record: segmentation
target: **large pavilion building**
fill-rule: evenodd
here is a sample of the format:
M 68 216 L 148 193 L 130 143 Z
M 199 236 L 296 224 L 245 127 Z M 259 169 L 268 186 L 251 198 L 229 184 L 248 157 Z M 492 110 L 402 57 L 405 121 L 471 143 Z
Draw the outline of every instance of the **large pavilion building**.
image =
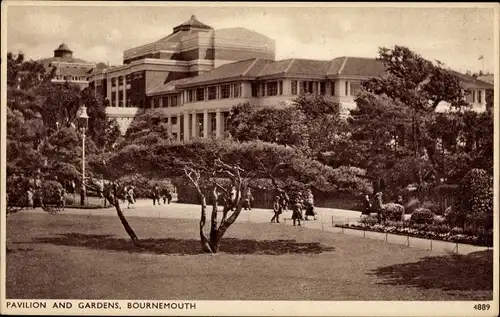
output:
M 384 73 L 384 65 L 375 59 L 346 56 L 328 60 L 292 59 L 275 61 L 275 41 L 256 32 L 240 27 L 215 30 L 199 21 L 193 15 L 189 20 L 173 28 L 173 33 L 155 42 L 126 50 L 123 55 L 123 65 L 106 69 L 94 70 L 89 78 L 90 87 L 108 99 L 110 106 L 106 109 L 108 116 L 116 118 L 123 133 L 138 113 L 154 108 L 163 108 L 168 115 L 168 125 L 171 135 L 178 140 L 188 140 L 195 137 L 220 137 L 224 135 L 224 122 L 231 108 L 239 103 L 248 102 L 257 106 L 276 106 L 288 103 L 300 94 L 317 94 L 326 96 L 340 103 L 345 110 L 356 107 L 354 100 L 359 91 L 362 81 Z M 460 73 L 463 88 L 472 92 L 466 97 L 476 111 L 486 110 L 486 89 L 493 89 L 493 85 Z

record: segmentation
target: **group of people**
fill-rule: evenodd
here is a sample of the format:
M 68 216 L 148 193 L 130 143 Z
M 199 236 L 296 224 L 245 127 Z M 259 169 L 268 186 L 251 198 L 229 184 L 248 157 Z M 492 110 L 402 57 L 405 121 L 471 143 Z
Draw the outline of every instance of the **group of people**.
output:
M 299 192 L 294 193 L 290 199 L 286 192 L 282 190 L 279 195 L 275 197 L 273 208 L 274 215 L 271 219 L 271 223 L 280 223 L 279 218 L 281 214 L 289 209 L 292 211 L 293 226 L 301 226 L 301 220 L 308 220 L 309 216 L 312 216 L 316 221 L 316 216 L 317 214 L 314 208 L 314 200 L 313 195 L 311 190 L 307 190 L 305 195 Z
M 172 200 L 172 194 L 169 188 L 163 188 L 161 191 L 158 186 L 154 186 L 152 193 L 153 205 L 156 205 L 156 201 L 160 206 L 160 200 L 163 199 L 163 204 L 170 204 Z

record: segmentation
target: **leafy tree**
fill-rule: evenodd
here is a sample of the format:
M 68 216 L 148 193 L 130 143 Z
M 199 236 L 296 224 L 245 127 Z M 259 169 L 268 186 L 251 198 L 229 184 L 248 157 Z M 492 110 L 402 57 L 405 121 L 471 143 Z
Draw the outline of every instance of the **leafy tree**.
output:
M 37 175 L 52 179 L 62 180 L 80 178 L 81 150 L 80 132 L 74 129 L 80 106 L 86 104 L 90 115 L 89 130 L 90 137 L 86 145 L 89 154 L 98 151 L 96 144 L 103 149 L 105 143 L 102 139 L 106 134 L 106 119 L 103 105 L 93 95 L 89 90 L 80 91 L 77 87 L 68 83 L 61 84 L 51 82 L 54 70 L 47 70 L 38 62 L 25 60 L 22 54 L 16 56 L 10 53 L 7 57 L 8 78 L 7 85 L 7 184 L 20 177 L 26 180 Z M 13 194 L 25 194 L 21 191 Z
M 308 142 L 308 134 L 306 128 L 302 123 L 306 118 L 296 107 L 285 106 L 277 108 L 258 108 L 247 103 L 233 107 L 227 120 L 228 133 L 236 140 L 242 142 L 254 140 L 260 140 L 266 142 L 275 142 L 282 145 L 295 146 L 302 148 L 306 146 Z
M 94 168 L 114 179 L 135 172 L 150 178 L 153 172 L 156 177 L 184 177 L 189 180 L 198 193 L 201 207 L 199 230 L 201 244 L 204 252 L 217 252 L 222 238 L 226 231 L 237 219 L 242 209 L 246 190 L 258 185 L 262 179 L 270 179 L 274 188 L 278 191 L 297 183 L 304 188 L 311 187 L 334 190 L 340 188 L 364 188 L 363 180 L 356 174 L 359 170 L 352 171 L 348 169 L 337 171 L 305 156 L 302 152 L 294 148 L 258 141 L 240 143 L 229 140 L 211 140 L 199 139 L 184 143 L 169 141 L 160 142 L 153 145 L 142 145 L 132 144 L 125 147 L 115 154 L 108 155 L 107 160 L 101 157 L 94 160 Z M 213 202 L 208 235 L 205 231 L 207 220 L 207 200 Z M 123 224 L 136 245 L 141 245 L 139 241 L 128 224 Z M 218 216 L 219 202 L 222 208 L 222 217 L 219 222 Z M 236 198 L 232 200 L 231 189 L 236 189 Z M 114 204 L 121 219 L 119 204 Z M 113 203 L 114 196 L 108 194 L 108 199 Z M 343 181 L 337 183 L 337 177 Z M 361 185 L 355 186 L 356 181 Z M 204 189 L 210 188 L 209 193 Z

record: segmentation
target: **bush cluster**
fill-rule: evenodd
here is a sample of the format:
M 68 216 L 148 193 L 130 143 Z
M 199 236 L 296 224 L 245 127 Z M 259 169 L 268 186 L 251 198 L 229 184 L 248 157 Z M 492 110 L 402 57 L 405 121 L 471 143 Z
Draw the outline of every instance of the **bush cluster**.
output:
M 434 221 L 435 214 L 430 210 L 426 208 L 417 208 L 411 215 L 410 221 L 411 223 L 420 224 L 432 224 Z

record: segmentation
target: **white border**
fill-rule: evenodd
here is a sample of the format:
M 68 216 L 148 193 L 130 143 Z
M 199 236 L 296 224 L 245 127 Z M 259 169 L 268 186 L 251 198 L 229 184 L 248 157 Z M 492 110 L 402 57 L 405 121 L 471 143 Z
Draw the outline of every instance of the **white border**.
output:
M 0 106 L 1 138 L 1 194 L 1 225 L 0 236 L 1 242 L 0 259 L 1 263 L 0 278 L 0 313 L 5 314 L 32 314 L 76 315 L 80 314 L 93 315 L 211 315 L 232 316 L 237 315 L 248 316 L 252 315 L 329 316 L 483 316 L 498 316 L 499 289 L 498 268 L 498 224 L 495 220 L 494 228 L 495 235 L 494 244 L 494 298 L 492 302 L 478 301 L 361 301 L 233 301 L 161 301 L 165 303 L 178 303 L 187 302 L 196 304 L 196 309 L 134 310 L 126 310 L 128 302 L 151 302 L 149 301 L 110 301 L 119 303 L 121 310 L 84 310 L 76 308 L 82 300 L 70 300 L 73 309 L 7 309 L 5 294 L 5 241 L 6 237 L 5 214 L 5 194 L 4 187 L 6 180 L 5 171 L 6 157 L 5 153 L 6 131 L 6 84 L 1 89 L 2 108 Z M 495 130 L 494 137 L 494 176 L 495 219 L 498 220 L 499 175 L 498 171 L 499 157 L 499 87 L 499 5 L 495 3 L 332 3 L 274 3 L 254 2 L 250 3 L 182 2 L 109 2 L 87 1 L 76 2 L 66 1 L 62 2 L 36 1 L 2 1 L 2 27 L 1 31 L 2 61 L 6 61 L 7 45 L 6 28 L 8 7 L 13 6 L 152 6 L 166 6 L 179 7 L 184 6 L 207 7 L 318 7 L 345 7 L 432 8 L 452 7 L 457 8 L 491 8 L 495 10 L 494 34 L 495 70 L 495 81 L 496 87 L 494 99 Z M 491 305 L 491 309 L 487 311 L 474 310 L 473 306 L 478 303 Z M 1 67 L 2 83 L 6 83 L 6 65 L 2 62 Z M 42 300 L 50 308 L 55 300 Z

